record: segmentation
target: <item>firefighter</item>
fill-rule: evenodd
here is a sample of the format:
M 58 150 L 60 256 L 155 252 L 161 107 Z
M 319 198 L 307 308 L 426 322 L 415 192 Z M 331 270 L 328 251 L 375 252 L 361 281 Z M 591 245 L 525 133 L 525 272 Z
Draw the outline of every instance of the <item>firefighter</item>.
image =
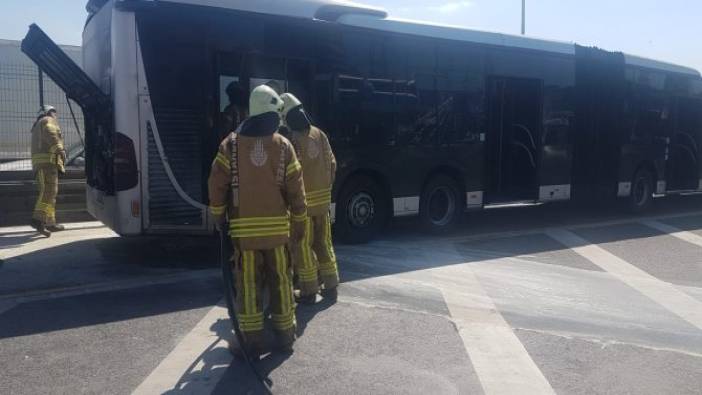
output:
M 62 134 L 57 119 L 57 111 L 53 106 L 45 105 L 40 108 L 37 119 L 32 128 L 31 162 L 39 192 L 32 216 L 31 226 L 46 237 L 50 237 L 51 233 L 64 230 L 64 226 L 56 224 L 55 213 L 56 199 L 58 191 L 58 176 L 65 173 L 66 154 Z
M 208 182 L 211 215 L 220 230 L 227 216 L 229 223 L 229 232 L 235 251 L 232 261 L 236 275 L 236 307 L 241 331 L 250 355 L 259 356 L 266 352 L 263 333 L 264 321 L 262 288 L 268 288 L 272 325 L 278 341 L 277 349 L 284 352 L 292 351 L 296 326 L 292 285 L 292 271 L 288 261 L 287 245 L 291 237 L 299 241 L 304 235 L 304 221 L 307 216 L 304 186 L 300 164 L 291 143 L 276 131 L 280 126 L 280 112 L 283 106 L 282 100 L 269 86 L 259 86 L 252 91 L 249 102 L 250 115 L 237 130 L 224 139 L 213 162 Z M 240 354 L 241 349 L 233 349 L 234 354 Z
M 299 291 L 295 291 L 300 303 L 314 303 L 321 284 L 321 296 L 336 302 L 339 277 L 337 263 L 332 243 L 330 218 L 331 190 L 335 179 L 336 161 L 327 137 L 321 130 L 313 126 L 300 101 L 292 94 L 286 93 L 281 96 L 284 102 L 283 118 L 290 139 L 301 162 L 308 206 L 307 230 L 304 239 L 297 243 L 293 242 L 290 248 Z

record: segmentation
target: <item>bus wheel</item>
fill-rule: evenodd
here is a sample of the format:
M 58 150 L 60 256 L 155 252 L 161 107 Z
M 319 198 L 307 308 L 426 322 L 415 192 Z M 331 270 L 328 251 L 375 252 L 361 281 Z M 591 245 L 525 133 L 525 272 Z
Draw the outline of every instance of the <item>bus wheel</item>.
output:
M 366 176 L 359 176 L 352 179 L 344 186 L 337 200 L 336 209 L 335 234 L 342 242 L 353 244 L 365 243 L 373 239 L 386 223 L 388 216 L 388 208 L 384 192 L 380 185 L 371 178 Z
M 431 180 L 425 187 L 420 198 L 420 218 L 424 226 L 429 230 L 435 232 L 443 232 L 451 229 L 460 221 L 463 210 L 463 201 L 461 197 L 460 189 L 456 181 L 450 177 L 443 175 L 439 175 Z
M 637 214 L 642 213 L 648 210 L 652 204 L 653 198 L 653 176 L 647 169 L 640 169 L 636 172 L 632 182 L 632 187 L 628 207 L 630 212 Z

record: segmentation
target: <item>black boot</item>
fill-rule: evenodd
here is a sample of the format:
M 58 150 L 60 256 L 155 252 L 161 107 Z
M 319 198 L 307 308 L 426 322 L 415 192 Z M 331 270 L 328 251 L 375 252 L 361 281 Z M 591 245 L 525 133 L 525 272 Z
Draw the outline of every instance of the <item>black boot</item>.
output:
M 64 229 L 66 228 L 62 225 L 56 224 L 54 225 L 50 225 L 45 228 L 52 232 L 58 232 L 66 230 Z
M 49 237 L 51 236 L 51 232 L 45 228 L 44 224 L 36 219 L 32 219 L 30 225 L 35 229 L 41 234 L 48 238 Z
M 320 292 L 323 298 L 328 300 L 334 303 L 337 301 L 338 297 L 338 291 L 336 286 L 335 288 L 329 289 L 322 289 L 321 292 Z

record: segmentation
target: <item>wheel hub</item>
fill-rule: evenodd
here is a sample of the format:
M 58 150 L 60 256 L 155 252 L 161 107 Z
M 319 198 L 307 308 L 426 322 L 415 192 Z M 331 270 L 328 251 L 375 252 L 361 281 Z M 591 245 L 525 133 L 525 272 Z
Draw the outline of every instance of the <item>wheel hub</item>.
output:
M 351 197 L 347 206 L 347 216 L 350 223 L 356 227 L 365 227 L 372 223 L 375 212 L 375 203 L 373 197 L 369 194 L 365 192 L 359 192 Z

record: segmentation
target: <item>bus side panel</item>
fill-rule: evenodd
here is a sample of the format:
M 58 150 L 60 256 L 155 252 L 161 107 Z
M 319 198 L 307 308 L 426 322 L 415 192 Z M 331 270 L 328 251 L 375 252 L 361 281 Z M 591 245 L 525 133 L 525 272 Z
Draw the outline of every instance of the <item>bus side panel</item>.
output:
M 612 53 L 597 49 L 576 46 L 576 132 L 574 141 L 574 169 L 573 198 L 580 202 L 588 202 L 615 197 L 618 189 L 626 189 L 626 185 L 619 185 L 619 172 L 621 157 L 621 146 L 626 88 L 625 82 L 624 57 L 622 53 Z
M 115 186 L 115 223 L 113 229 L 123 235 L 134 235 L 142 233 L 141 186 L 139 181 L 140 157 L 136 153 L 141 151 L 139 120 L 139 104 L 137 68 L 137 51 L 136 30 L 134 13 L 114 10 L 112 20 L 113 97 L 115 134 L 114 140 L 115 146 L 114 182 Z

